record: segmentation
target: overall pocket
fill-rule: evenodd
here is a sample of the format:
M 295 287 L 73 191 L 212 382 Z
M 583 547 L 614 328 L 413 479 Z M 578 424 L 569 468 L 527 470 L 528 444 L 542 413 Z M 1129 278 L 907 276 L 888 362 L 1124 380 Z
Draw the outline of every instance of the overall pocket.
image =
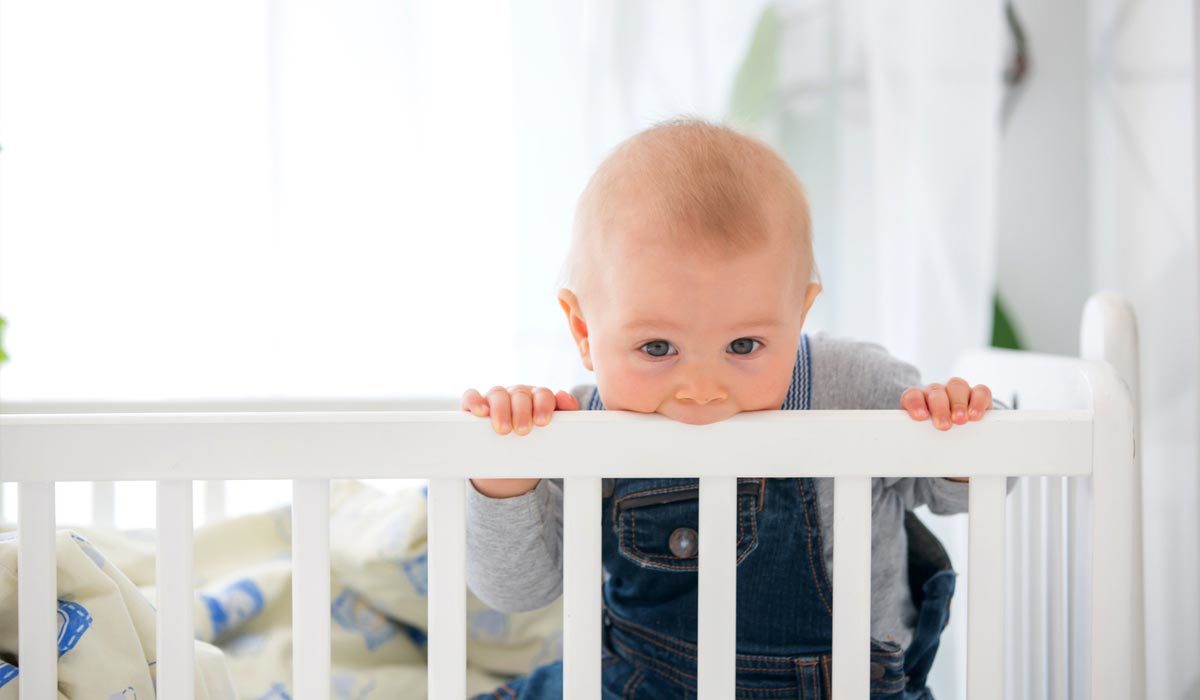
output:
M 683 483 L 631 490 L 616 497 L 613 504 L 613 516 L 619 554 L 624 558 L 644 568 L 666 571 L 694 572 L 698 570 L 699 528 L 699 488 L 697 480 L 679 480 Z M 737 538 L 737 560 L 739 564 L 758 544 L 757 515 L 764 485 L 761 479 L 738 479 Z

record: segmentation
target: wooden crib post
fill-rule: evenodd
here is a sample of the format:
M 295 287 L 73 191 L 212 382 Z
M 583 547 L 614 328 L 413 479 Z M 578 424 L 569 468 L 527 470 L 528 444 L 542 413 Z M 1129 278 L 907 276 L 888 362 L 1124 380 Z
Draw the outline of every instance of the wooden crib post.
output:
M 602 580 L 601 535 L 602 499 L 601 478 L 577 477 L 564 479 L 563 570 L 564 618 L 563 623 L 563 696 L 575 700 L 599 700 L 601 696 L 601 590 Z
M 156 555 L 156 627 L 157 647 L 156 680 L 157 695 L 164 698 L 191 700 L 194 696 L 194 590 L 192 482 L 188 480 L 157 481 L 156 488 L 157 550 Z
M 1135 577 L 1141 576 L 1140 542 L 1134 543 L 1141 531 L 1136 519 L 1140 511 L 1140 475 L 1136 468 L 1132 404 L 1129 393 L 1110 365 L 1093 362 L 1090 375 L 1094 400 L 1092 497 L 1092 541 L 1091 688 L 1093 697 L 1102 698 L 1144 697 L 1144 661 L 1136 643 L 1141 637 L 1141 600 L 1136 597 Z
M 1003 700 L 1005 685 L 1004 673 L 1005 545 L 1005 516 L 1006 476 L 972 476 L 969 483 L 968 526 L 968 594 L 967 695 L 973 700 Z
M 51 481 L 21 482 L 18 487 L 18 613 L 20 669 L 19 685 L 20 700 L 40 700 L 57 697 L 57 597 L 55 511 L 55 483 Z
M 833 607 L 832 678 L 833 697 L 865 700 L 870 694 L 870 599 L 871 585 L 872 479 L 868 477 L 836 477 L 834 489 Z
M 465 636 L 466 628 L 465 559 L 465 481 L 461 478 L 431 478 L 428 487 L 428 532 L 427 543 L 428 599 L 428 697 L 432 700 L 460 700 L 466 696 L 465 674 L 466 670 Z
M 317 700 L 329 697 L 330 688 L 331 640 L 330 592 L 329 481 L 322 479 L 293 480 L 292 517 L 292 549 L 293 571 L 292 585 L 293 635 L 293 700 Z
M 700 477 L 699 482 L 699 543 L 697 653 L 697 690 L 699 700 L 724 700 L 735 696 L 736 615 L 737 500 L 737 477 Z

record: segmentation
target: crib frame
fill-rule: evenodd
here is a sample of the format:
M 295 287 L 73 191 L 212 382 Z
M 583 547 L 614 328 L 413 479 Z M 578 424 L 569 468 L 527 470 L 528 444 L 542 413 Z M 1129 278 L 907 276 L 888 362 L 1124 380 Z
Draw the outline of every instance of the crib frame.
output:
M 54 481 L 157 480 L 158 580 L 157 686 L 159 698 L 193 699 L 192 481 L 283 478 L 293 480 L 293 686 L 296 700 L 329 697 L 329 479 L 342 478 L 428 478 L 429 698 L 465 698 L 465 480 L 470 477 L 564 477 L 564 698 L 600 698 L 601 477 L 700 477 L 700 527 L 706 532 L 699 571 L 698 688 L 701 699 L 734 697 L 735 570 L 736 479 L 740 476 L 835 478 L 832 692 L 837 699 L 869 696 L 871 477 L 970 476 L 968 694 L 972 698 L 1004 698 L 1003 632 L 1005 483 L 1008 476 L 1043 474 L 1090 478 L 1093 539 L 1106 545 L 1090 562 L 1091 590 L 1090 634 L 1090 685 L 1095 698 L 1143 697 L 1140 474 L 1135 456 L 1135 407 L 1127 384 L 1112 365 L 1129 372 L 1129 347 L 1136 367 L 1136 335 L 1128 307 L 1116 297 L 1092 298 L 1084 315 L 1083 359 L 985 350 L 966 359 L 973 380 L 989 382 L 988 369 L 1013 376 L 1049 377 L 1065 385 L 1068 399 L 1055 410 L 995 412 L 979 423 L 940 433 L 895 411 L 778 411 L 744 414 L 710 426 L 690 426 L 665 419 L 616 411 L 558 414 L 551 427 L 520 438 L 494 435 L 487 422 L 458 411 L 396 410 L 403 402 L 339 401 L 275 401 L 0 405 L 0 482 L 17 482 L 19 493 L 19 652 L 21 700 L 55 697 L 57 676 Z

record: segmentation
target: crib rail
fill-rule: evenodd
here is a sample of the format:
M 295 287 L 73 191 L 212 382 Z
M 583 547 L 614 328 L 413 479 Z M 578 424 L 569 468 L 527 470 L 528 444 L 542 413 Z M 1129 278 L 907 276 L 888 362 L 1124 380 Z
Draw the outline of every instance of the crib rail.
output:
M 19 482 L 20 687 L 22 700 L 55 695 L 53 482 L 64 480 L 157 480 L 159 523 L 159 697 L 192 699 L 191 493 L 193 480 L 293 479 L 294 677 L 296 699 L 329 697 L 328 480 L 338 478 L 429 478 L 429 696 L 437 698 L 465 698 L 465 489 L 467 477 L 564 477 L 564 651 L 566 698 L 600 698 L 600 481 L 601 477 L 700 477 L 700 528 L 705 532 L 699 577 L 699 697 L 733 698 L 736 575 L 734 538 L 737 476 L 835 478 L 835 537 L 833 693 L 838 699 L 869 696 L 871 477 L 971 476 L 968 686 L 971 698 L 1003 698 L 1002 624 L 1005 477 L 1016 475 L 1092 476 L 1097 496 L 1115 503 L 1133 454 L 1129 395 L 1106 364 L 1063 359 L 1062 370 L 1079 373 L 1083 393 L 1073 410 L 996 412 L 982 422 L 942 434 L 895 411 L 760 412 L 701 427 L 617 411 L 556 414 L 553 426 L 520 438 L 493 434 L 488 423 L 460 412 L 386 411 L 54 414 L 0 414 L 0 480 Z M 1128 620 L 1099 605 L 1119 605 L 1128 582 L 1096 576 L 1094 620 L 1106 631 L 1093 642 L 1096 659 L 1119 666 Z M 1108 677 L 1094 685 L 1097 696 L 1128 697 L 1131 693 Z M 1096 518 L 1096 542 L 1112 536 L 1105 518 Z

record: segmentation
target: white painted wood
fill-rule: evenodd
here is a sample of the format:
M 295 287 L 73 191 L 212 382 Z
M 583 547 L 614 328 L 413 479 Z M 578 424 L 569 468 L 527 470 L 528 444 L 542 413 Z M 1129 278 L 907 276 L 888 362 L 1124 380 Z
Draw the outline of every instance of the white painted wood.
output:
M 967 695 L 972 700 L 1001 700 L 1004 696 L 1004 645 L 997 643 L 1004 629 L 1005 581 L 1004 554 L 1004 526 L 1006 481 L 1004 477 L 974 477 L 970 479 L 969 498 L 969 539 L 968 550 L 970 573 L 969 577 Z
M 221 480 L 205 480 L 204 484 L 205 524 L 220 522 L 225 518 L 227 513 L 226 496 L 226 483 Z
M 465 638 L 466 626 L 465 557 L 465 480 L 460 478 L 435 478 L 429 480 L 428 495 L 428 658 L 429 699 L 434 700 L 460 700 L 466 696 L 465 676 L 466 668 Z
M 110 529 L 115 529 L 116 525 L 115 516 L 115 483 L 111 481 L 96 481 L 91 483 L 92 497 L 92 507 L 93 511 L 92 524 L 96 527 Z
M 736 672 L 737 518 L 737 477 L 708 477 L 699 478 L 698 564 L 697 687 L 699 700 L 724 700 L 734 697 Z
M 1144 657 L 1135 646 L 1142 641 L 1142 600 L 1134 600 L 1138 587 L 1135 583 L 1141 570 L 1140 543 L 1140 475 L 1135 468 L 1133 410 L 1128 390 L 1108 364 L 1096 366 L 1096 399 L 1093 452 L 1095 463 L 1092 479 L 1092 595 L 1091 640 L 1092 645 L 1091 686 L 1095 697 L 1119 698 L 1144 697 Z
M 1091 580 L 1092 558 L 1092 480 L 1088 478 L 1070 478 L 1068 482 L 1068 547 L 1070 603 L 1068 609 L 1069 643 L 1068 668 L 1069 698 L 1091 698 L 1091 642 L 1092 584 Z
M 1085 359 L 1103 361 L 1112 367 L 1116 376 L 1127 391 L 1132 413 L 1132 461 L 1114 460 L 1112 475 L 1117 489 L 1128 489 L 1115 494 L 1118 501 L 1095 505 L 1121 508 L 1123 524 L 1129 526 L 1129 554 L 1128 571 L 1129 599 L 1130 691 L 1135 696 L 1144 696 L 1146 691 L 1145 606 L 1143 563 L 1144 557 L 1142 490 L 1140 400 L 1140 382 L 1137 323 L 1132 307 L 1118 295 L 1110 293 L 1097 293 L 1088 300 L 1084 310 L 1080 336 L 1080 356 Z M 1099 480 L 1107 482 L 1109 475 L 1107 471 Z M 1111 420 L 1120 422 L 1121 416 L 1111 416 Z
M 616 411 L 564 413 L 556 416 L 554 427 L 516 440 L 492 433 L 489 423 L 464 412 L 400 412 L 322 413 L 1 415 L 0 420 L 0 460 L 11 480 L 152 480 L 162 476 L 163 465 L 171 465 L 172 474 L 208 479 L 508 477 L 517 472 L 530 477 L 642 477 L 648 474 L 664 477 L 729 476 L 747 467 L 758 477 L 829 476 L 937 476 L 962 474 L 963 465 L 971 464 L 971 475 L 1090 474 L 1090 415 L 1087 411 L 999 412 L 963 431 L 916 430 L 908 417 L 897 411 L 768 411 L 739 414 L 726 421 L 702 426 L 684 424 L 659 416 Z M 1077 362 L 1059 367 L 1080 374 Z
M 1029 608 L 1029 636 L 1026 657 L 1028 661 L 1028 693 L 1025 697 L 1032 699 L 1046 697 L 1047 599 L 1047 555 L 1046 500 L 1046 477 L 1034 477 L 1030 479 L 1035 489 L 1030 495 L 1029 528 L 1031 536 L 1030 548 L 1027 554 L 1029 558 L 1029 577 L 1026 592 Z
M 601 696 L 601 593 L 602 579 L 601 534 L 602 500 L 601 479 L 597 477 L 570 478 L 564 481 L 563 564 L 564 621 L 563 628 L 563 696 L 575 700 L 599 700 Z
M 292 652 L 294 700 L 323 700 L 329 697 L 330 690 L 331 646 L 329 520 L 330 491 L 329 480 L 293 480 L 292 517 L 292 548 L 293 570 L 292 586 L 293 646 Z
M 834 500 L 833 596 L 832 689 L 834 698 L 868 698 L 870 675 L 870 622 L 872 487 L 871 477 L 835 477 Z
M 0 524 L 7 523 L 7 516 L 5 504 L 5 485 L 3 481 L 0 481 Z
M 1053 699 L 1069 697 L 1067 680 L 1068 662 L 1067 652 L 1069 642 L 1068 631 L 1068 549 L 1066 539 L 1068 535 L 1065 501 L 1066 495 L 1066 486 L 1064 477 L 1047 477 L 1048 566 L 1047 579 L 1047 653 L 1046 660 L 1047 674 L 1046 683 L 1047 697 Z
M 18 488 L 18 623 L 20 671 L 20 700 L 40 700 L 57 697 L 57 633 L 58 629 L 56 595 L 57 581 L 56 577 L 54 483 L 45 481 L 22 482 Z
M 157 640 L 156 686 L 159 697 L 183 700 L 192 700 L 194 696 L 194 595 L 192 483 L 189 479 L 156 482 L 157 551 L 156 556 L 156 633 Z

